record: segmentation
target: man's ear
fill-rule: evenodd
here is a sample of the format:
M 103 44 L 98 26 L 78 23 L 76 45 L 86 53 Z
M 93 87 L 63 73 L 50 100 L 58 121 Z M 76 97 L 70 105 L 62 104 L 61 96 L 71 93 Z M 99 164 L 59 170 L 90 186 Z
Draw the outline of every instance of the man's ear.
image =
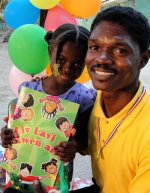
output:
M 150 56 L 150 49 L 148 49 L 148 50 L 141 54 L 141 57 L 140 68 L 142 68 L 148 63 Z

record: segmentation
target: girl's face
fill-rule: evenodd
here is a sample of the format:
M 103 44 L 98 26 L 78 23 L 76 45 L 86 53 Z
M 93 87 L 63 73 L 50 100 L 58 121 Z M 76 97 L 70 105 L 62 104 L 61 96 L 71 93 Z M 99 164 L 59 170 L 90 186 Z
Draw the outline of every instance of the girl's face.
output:
M 62 84 L 69 83 L 70 83 L 77 79 L 81 74 L 84 68 L 85 64 L 85 61 L 84 63 L 86 53 L 85 48 L 81 45 L 76 45 L 75 43 L 68 41 L 66 42 L 65 42 L 63 46 L 57 61 L 56 60 L 57 48 L 55 47 L 52 48 L 51 53 L 51 65 L 52 73 L 55 69 L 54 68 L 54 64 L 56 64 L 56 63 L 60 65 L 58 69 L 58 74 L 56 77 L 57 81 Z

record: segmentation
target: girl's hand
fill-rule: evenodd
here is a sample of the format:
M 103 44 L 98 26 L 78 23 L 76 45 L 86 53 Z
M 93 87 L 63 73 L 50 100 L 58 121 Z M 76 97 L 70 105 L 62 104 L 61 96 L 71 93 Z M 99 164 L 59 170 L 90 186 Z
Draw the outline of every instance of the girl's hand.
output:
M 49 77 L 47 76 L 43 76 L 41 77 L 32 77 L 34 78 L 30 81 L 35 82 L 40 82 L 38 81 L 43 80 Z
M 17 140 L 19 136 L 17 135 L 19 134 L 14 133 L 14 130 L 12 129 L 7 128 L 7 126 L 6 126 L 2 128 L 1 131 L 1 135 L 2 145 L 4 148 L 8 148 L 9 147 L 13 144 L 17 143 Z
M 60 142 L 55 148 L 54 146 L 55 155 L 57 155 L 61 158 L 59 159 L 66 162 L 73 160 L 75 157 L 76 152 L 77 154 L 78 147 L 77 142 L 73 140 L 72 141 L 66 142 Z

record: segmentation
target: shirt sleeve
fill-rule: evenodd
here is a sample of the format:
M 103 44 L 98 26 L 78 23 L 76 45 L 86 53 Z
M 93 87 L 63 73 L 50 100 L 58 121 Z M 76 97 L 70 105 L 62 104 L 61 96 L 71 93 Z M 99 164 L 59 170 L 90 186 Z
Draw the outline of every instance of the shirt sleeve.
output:
M 140 155 L 136 170 L 136 174 L 134 178 L 132 180 L 129 187 L 129 193 L 146 193 L 150 192 L 150 140 L 145 146 Z
M 24 82 L 19 86 L 18 91 L 18 96 L 20 92 L 22 86 L 27 87 L 28 82 Z
M 88 90 L 81 94 L 83 95 L 82 102 L 80 104 L 80 110 L 79 108 L 80 113 L 82 113 L 88 109 L 92 106 L 93 106 L 94 103 L 96 98 L 97 93 L 96 90 L 92 89 L 88 89 Z
M 75 140 L 79 142 L 80 143 L 82 147 L 81 146 L 81 151 L 85 150 L 87 148 L 88 144 L 88 133 L 87 126 L 90 116 L 93 106 L 90 107 L 85 111 L 81 113 L 79 112 L 75 122 L 74 126 L 76 130 L 75 136 Z
M 19 87 L 18 92 L 19 95 L 22 86 L 26 87 L 30 89 L 35 90 L 42 92 L 43 92 L 43 90 L 41 80 L 37 81 L 35 81 L 31 82 L 33 81 L 27 82 L 27 81 L 22 83 Z

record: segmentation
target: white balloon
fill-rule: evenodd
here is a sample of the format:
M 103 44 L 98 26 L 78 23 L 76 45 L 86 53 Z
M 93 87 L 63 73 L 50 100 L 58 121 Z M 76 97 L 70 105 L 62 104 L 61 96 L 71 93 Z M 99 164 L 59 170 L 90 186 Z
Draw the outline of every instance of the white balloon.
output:
M 19 70 L 14 66 L 13 65 L 9 73 L 9 83 L 10 87 L 14 94 L 18 96 L 18 89 L 21 84 L 26 81 L 30 81 L 34 78 L 31 75 L 23 73 L 23 72 Z M 40 77 L 45 76 L 46 76 L 46 70 L 45 70 L 39 74 L 36 74 L 35 78 L 36 77 L 42 78 Z

